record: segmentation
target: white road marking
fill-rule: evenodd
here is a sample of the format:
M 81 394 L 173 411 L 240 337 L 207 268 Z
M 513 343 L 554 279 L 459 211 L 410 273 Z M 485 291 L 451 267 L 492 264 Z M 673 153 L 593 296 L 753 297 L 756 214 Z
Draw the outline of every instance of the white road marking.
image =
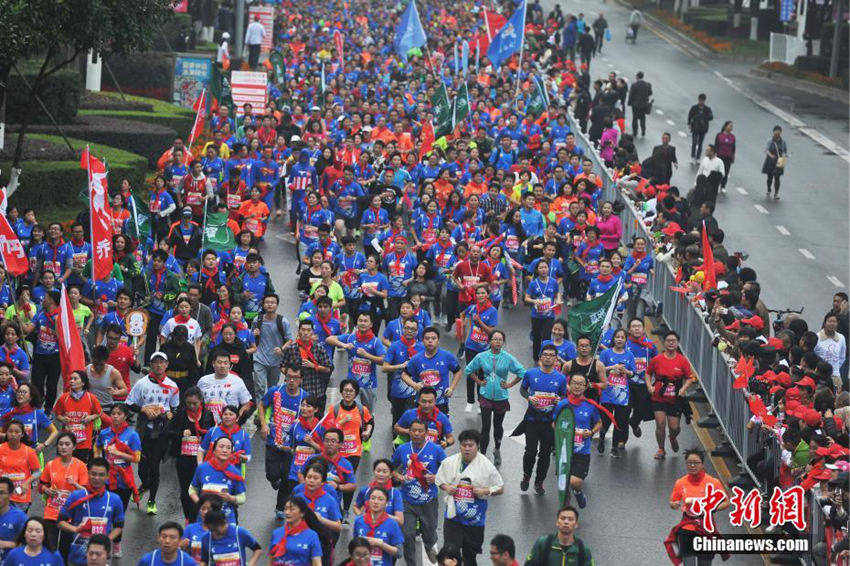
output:
M 801 247 L 798 251 L 805 257 L 808 259 L 813 260 L 815 259 L 815 257 L 809 250 L 802 248 Z
M 801 127 L 799 131 L 824 147 L 828 150 L 834 153 L 846 161 L 850 162 L 850 152 L 833 141 L 820 132 L 812 128 L 806 127 Z
M 831 275 L 826 277 L 834 286 L 839 287 L 844 287 L 844 284 L 836 277 Z
M 603 61 L 608 62 L 608 58 L 603 56 L 602 59 Z
M 757 204 L 753 206 L 759 213 L 767 215 L 769 212 L 766 208 L 761 205 Z
M 663 117 L 664 113 L 663 110 L 659 109 L 656 109 L 655 112 L 658 115 L 662 115 Z
M 687 137 L 687 135 L 684 131 L 680 130 L 676 133 L 681 137 Z
M 675 123 L 674 121 L 670 119 L 666 119 L 665 121 L 668 125 L 672 126 L 676 124 Z
M 736 189 L 740 194 L 745 196 L 749 194 L 748 193 L 743 187 L 736 187 Z
M 775 226 L 779 233 L 785 236 L 789 236 L 791 234 L 789 230 L 783 226 L 781 225 L 777 225 Z
M 614 66 L 613 63 L 608 63 L 608 67 L 612 67 Z

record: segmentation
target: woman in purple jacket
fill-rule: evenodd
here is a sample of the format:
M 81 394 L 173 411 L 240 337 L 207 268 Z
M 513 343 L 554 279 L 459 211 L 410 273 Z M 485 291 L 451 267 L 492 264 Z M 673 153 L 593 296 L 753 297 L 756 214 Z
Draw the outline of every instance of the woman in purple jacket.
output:
M 733 128 L 733 122 L 727 119 L 720 131 L 716 136 L 714 145 L 717 157 L 719 157 L 724 164 L 725 168 L 725 172 L 720 187 L 724 192 L 726 186 L 731 166 L 735 159 L 736 145 L 736 140 L 735 136 L 732 132 Z

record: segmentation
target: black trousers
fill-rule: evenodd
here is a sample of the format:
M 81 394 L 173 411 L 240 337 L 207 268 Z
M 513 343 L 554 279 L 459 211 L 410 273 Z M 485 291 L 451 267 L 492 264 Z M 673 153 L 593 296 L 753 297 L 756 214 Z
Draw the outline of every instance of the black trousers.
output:
M 405 399 L 390 397 L 391 409 L 392 427 L 396 424 L 404 412 L 415 407 L 415 396 L 410 397 Z
M 653 413 L 651 409 L 649 392 L 644 384 L 630 382 L 629 387 L 630 403 L 629 401 L 630 415 L 628 418 L 628 425 L 632 427 L 639 427 L 641 423 L 653 419 Z
M 535 363 L 539 360 L 540 348 L 543 340 L 549 339 L 554 321 L 554 318 L 531 318 L 531 328 L 532 338 L 533 358 Z
M 155 501 L 160 483 L 160 469 L 161 463 L 166 454 L 167 448 L 167 442 L 162 437 L 152 438 L 146 434 L 141 443 L 142 448 L 140 461 L 138 470 L 142 485 L 148 489 L 149 493 L 149 501 Z
M 400 306 L 402 302 L 406 301 L 406 297 L 388 297 L 387 302 L 387 322 L 391 321 L 399 317 Z
M 478 385 L 473 379 L 471 375 L 466 376 L 466 393 L 467 403 L 471 404 L 475 403 L 476 390 Z M 472 360 L 479 352 L 477 352 L 466 349 L 465 352 L 465 357 L 466 365 L 470 364 Z M 478 372 L 479 378 L 481 372 Z
M 691 156 L 692 158 L 699 159 L 702 154 L 703 148 L 703 144 L 706 133 L 704 132 L 692 132 L 692 139 Z
M 354 492 L 344 492 L 343 495 L 343 511 L 346 512 L 349 510 L 352 500 L 353 500 Z M 351 464 L 355 475 L 359 466 L 361 456 L 351 456 L 347 458 Z
M 150 319 L 147 327 L 144 360 L 144 365 L 149 365 L 151 355 L 156 351 L 156 344 L 159 334 L 159 327 L 163 317 L 160 315 L 149 311 Z
M 523 475 L 530 477 L 534 468 L 536 458 L 537 464 L 537 470 L 535 478 L 535 484 L 543 482 L 547 476 L 554 444 L 554 430 L 551 422 L 544 422 L 526 421 L 525 428 L 526 447 L 523 457 Z
M 249 65 L 252 70 L 256 68 L 259 62 L 261 46 L 260 44 L 252 45 L 248 45 L 249 51 Z
M 36 353 L 33 357 L 33 361 L 31 371 L 31 382 L 38 390 L 44 400 L 44 407 L 46 411 L 51 412 L 56 400 L 61 367 L 59 354 L 40 354 Z
M 725 188 L 727 183 L 732 164 L 732 158 L 728 157 L 719 157 L 724 164 L 724 176 L 721 182 L 720 187 Z
M 617 446 L 620 442 L 624 443 L 628 440 L 629 432 L 628 419 L 629 421 L 629 409 L 628 405 L 616 405 L 609 403 L 604 403 L 603 406 L 610 410 L 613 414 L 618 426 L 614 428 L 613 435 L 612 445 Z M 601 413 L 602 426 L 599 438 L 604 438 L 612 423 L 605 413 Z
M 770 192 L 772 183 L 775 193 L 778 194 L 780 186 L 781 175 L 771 174 L 773 173 L 767 173 L 767 191 Z
M 477 555 L 481 553 L 484 540 L 484 527 L 465 525 L 455 520 L 446 518 L 444 521 L 444 547 L 453 547 L 460 552 L 464 566 L 477 566 Z
M 481 416 L 482 420 L 481 435 L 481 443 L 480 450 L 482 454 L 486 454 L 489 443 L 490 431 L 492 422 L 494 447 L 496 450 L 500 449 L 501 443 L 504 433 L 503 423 L 507 412 L 499 413 L 487 408 L 482 408 Z
M 274 446 L 266 445 L 265 472 L 266 478 L 277 492 L 276 510 L 283 511 L 285 502 L 288 498 L 291 492 L 291 488 L 287 479 L 289 475 L 292 461 L 292 453 L 281 450 Z
M 447 319 L 447 327 L 451 328 L 458 316 L 459 312 L 459 290 L 447 289 L 444 304 L 444 309 Z
M 197 459 L 192 456 L 184 456 L 182 455 L 175 458 L 176 471 L 180 488 L 180 499 L 184 517 L 189 522 L 195 522 L 197 513 L 197 506 L 188 495 L 188 489 L 190 485 L 197 466 Z
M 646 126 L 646 118 L 647 114 L 645 108 L 632 107 L 632 131 L 634 136 L 637 136 L 638 132 L 638 126 L 640 126 L 640 132 L 645 136 Z

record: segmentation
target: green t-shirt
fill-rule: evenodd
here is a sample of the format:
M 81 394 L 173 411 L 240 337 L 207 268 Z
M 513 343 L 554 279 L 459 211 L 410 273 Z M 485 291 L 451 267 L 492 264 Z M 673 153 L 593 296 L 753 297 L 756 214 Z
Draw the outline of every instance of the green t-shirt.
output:
M 87 319 L 92 316 L 92 312 L 88 306 L 81 304 L 79 304 L 73 311 L 75 322 L 78 328 L 84 328 Z
M 589 547 L 577 538 L 573 544 L 565 548 L 558 542 L 557 535 L 547 535 L 537 539 L 526 559 L 525 566 L 596 566 Z M 544 558 L 548 553 L 548 560 L 543 564 Z
M 15 303 L 6 308 L 5 313 L 5 318 L 9 320 L 13 319 L 17 315 L 22 322 L 32 322 L 33 318 L 37 313 L 37 306 L 33 303 L 29 303 L 31 308 L 30 309 L 30 316 L 27 316 L 23 310 L 19 311 Z

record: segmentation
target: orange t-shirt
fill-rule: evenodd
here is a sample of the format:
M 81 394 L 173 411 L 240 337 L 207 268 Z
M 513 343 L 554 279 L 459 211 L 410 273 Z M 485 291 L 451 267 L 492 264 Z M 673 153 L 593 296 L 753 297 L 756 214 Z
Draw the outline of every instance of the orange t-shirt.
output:
M 73 458 L 67 467 L 62 462 L 60 457 L 56 457 L 45 465 L 40 480 L 41 486 L 58 490 L 57 496 L 46 498 L 44 512 L 44 519 L 57 520 L 61 508 L 70 493 L 77 489 L 69 480 L 73 480 L 76 484 L 84 486 L 88 485 L 88 476 L 86 465 L 77 458 Z
M 684 503 L 689 499 L 706 497 L 706 485 L 712 484 L 715 489 L 725 493 L 725 489 L 722 483 L 716 478 L 705 473 L 701 480 L 696 482 L 691 479 L 689 474 L 679 478 L 675 483 L 670 498 L 671 502 L 682 501 L 681 507 L 684 512 L 688 506 Z
M 344 438 L 339 452 L 345 457 L 355 456 L 359 457 L 362 453 L 362 445 L 361 432 L 362 428 L 365 423 L 361 420 L 360 411 L 356 405 L 349 410 L 344 409 L 340 404 L 328 413 L 328 417 L 335 418 L 336 425 L 343 433 Z M 367 407 L 362 406 L 363 418 L 367 422 L 372 420 L 372 416 Z
M 479 196 L 485 193 L 488 189 L 488 185 L 483 182 L 479 184 L 471 181 L 464 187 L 464 198 L 467 199 L 474 194 Z
M 14 482 L 16 488 L 20 486 L 23 491 L 20 495 L 14 492 L 10 497 L 10 501 L 21 503 L 31 503 L 31 491 L 30 482 L 24 481 L 40 468 L 40 463 L 35 450 L 23 444 L 16 450 L 12 450 L 6 442 L 0 446 L 0 476 L 6 476 Z
M 90 415 L 99 415 L 102 411 L 100 403 L 94 395 L 87 391 L 76 401 L 69 392 L 63 393 L 57 401 L 54 407 L 54 414 L 60 416 L 67 416 L 71 421 L 63 424 L 63 430 L 71 432 L 77 440 L 76 449 L 87 450 L 92 448 L 93 434 L 93 422 L 83 423 L 83 419 Z
M 270 214 L 268 207 L 263 201 L 254 202 L 249 200 L 242 203 L 238 211 L 239 215 L 243 218 L 243 229 L 248 230 L 257 237 L 262 237 L 266 227 L 263 221 L 268 218 Z M 253 214 L 254 218 L 247 218 Z

